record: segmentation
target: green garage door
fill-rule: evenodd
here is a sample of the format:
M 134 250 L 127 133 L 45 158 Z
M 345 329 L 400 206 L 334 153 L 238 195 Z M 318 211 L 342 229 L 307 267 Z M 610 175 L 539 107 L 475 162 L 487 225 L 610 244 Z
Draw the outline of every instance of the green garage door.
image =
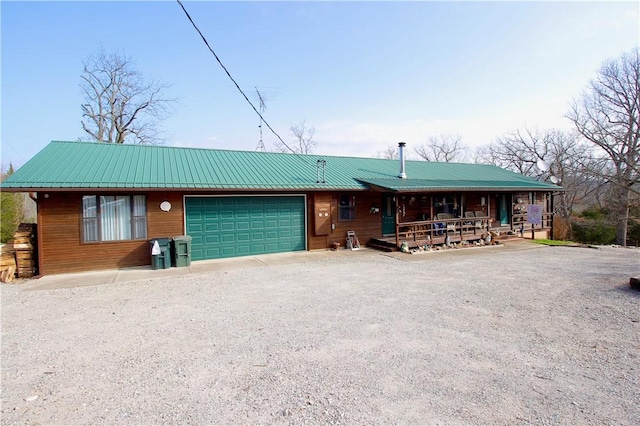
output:
M 192 237 L 191 253 L 193 260 L 211 259 L 302 250 L 305 250 L 304 215 L 304 197 L 297 196 L 261 197 L 238 196 L 240 197 L 185 197 L 186 225 L 186 234 Z

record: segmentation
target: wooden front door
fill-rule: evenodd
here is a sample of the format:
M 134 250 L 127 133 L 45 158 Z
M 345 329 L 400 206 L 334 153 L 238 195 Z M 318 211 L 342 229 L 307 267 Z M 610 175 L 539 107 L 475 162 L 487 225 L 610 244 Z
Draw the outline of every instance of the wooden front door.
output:
M 395 203 L 392 195 L 383 195 L 382 200 L 381 217 L 382 215 L 382 232 L 383 236 L 395 235 L 396 229 L 396 218 Z

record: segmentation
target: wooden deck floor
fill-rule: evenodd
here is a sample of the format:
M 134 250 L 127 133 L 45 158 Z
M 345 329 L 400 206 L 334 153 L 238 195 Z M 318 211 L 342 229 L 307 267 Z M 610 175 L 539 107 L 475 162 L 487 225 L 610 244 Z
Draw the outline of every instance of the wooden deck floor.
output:
M 400 243 L 407 241 L 410 249 L 432 245 L 441 245 L 446 243 L 447 235 L 449 238 L 449 243 L 458 243 L 462 241 L 473 242 L 478 241 L 487 236 L 487 230 L 476 230 L 474 231 L 468 231 L 461 234 L 459 232 L 455 233 L 452 232 L 432 235 L 434 237 L 426 238 L 422 237 L 418 238 L 411 238 L 411 235 L 399 239 Z M 396 236 L 389 236 L 372 239 L 371 247 L 380 248 L 399 249 L 396 246 Z M 494 228 L 493 230 L 505 235 L 509 229 Z M 519 235 L 517 236 L 512 235 L 511 237 L 519 237 Z

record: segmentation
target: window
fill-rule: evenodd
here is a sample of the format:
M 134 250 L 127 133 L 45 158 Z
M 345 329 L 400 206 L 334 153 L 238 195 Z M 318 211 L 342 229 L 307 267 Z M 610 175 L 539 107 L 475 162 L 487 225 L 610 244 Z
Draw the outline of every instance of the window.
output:
M 355 207 L 356 203 L 355 196 L 344 195 L 340 195 L 339 204 L 339 220 L 355 220 Z
M 436 213 L 451 213 L 455 217 L 460 216 L 461 197 L 456 194 L 436 194 L 434 198 L 434 205 Z
M 147 235 L 146 204 L 146 199 L 145 195 L 125 196 L 103 196 L 89 195 L 83 197 L 82 204 L 83 228 L 82 236 L 83 242 L 112 241 L 146 239 Z

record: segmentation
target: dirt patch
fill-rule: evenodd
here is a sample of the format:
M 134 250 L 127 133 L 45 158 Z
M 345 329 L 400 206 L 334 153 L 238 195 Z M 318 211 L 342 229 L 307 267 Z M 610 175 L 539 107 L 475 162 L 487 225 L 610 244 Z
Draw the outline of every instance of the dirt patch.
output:
M 516 251 L 486 250 L 468 255 L 441 253 L 393 256 L 373 252 L 309 262 L 216 271 L 182 277 L 43 291 L 24 291 L 26 286 L 2 284 L 2 424 L 261 424 L 434 424 L 640 424 L 640 308 L 640 293 L 629 289 L 629 277 L 640 275 L 640 250 L 609 247 L 594 249 L 536 246 L 532 249 Z

